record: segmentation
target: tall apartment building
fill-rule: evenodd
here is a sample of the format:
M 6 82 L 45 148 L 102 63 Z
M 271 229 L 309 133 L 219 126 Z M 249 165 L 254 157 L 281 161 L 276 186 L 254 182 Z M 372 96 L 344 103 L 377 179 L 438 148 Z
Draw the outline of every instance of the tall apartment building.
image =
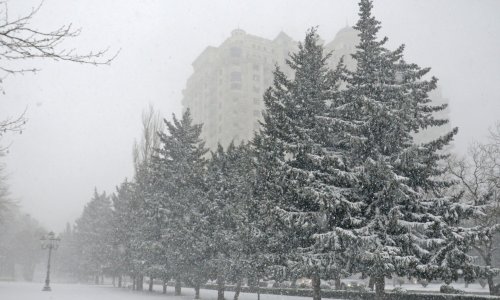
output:
M 194 122 L 203 124 L 202 138 L 206 141 L 208 147 L 213 150 L 219 142 L 225 147 L 233 140 L 237 143 L 251 139 L 258 125 L 264 105 L 262 99 L 263 93 L 272 83 L 273 78 L 272 74 L 275 64 L 280 65 L 287 72 L 291 72 L 284 64 L 289 52 L 295 51 L 297 44 L 288 36 L 282 32 L 275 38 L 271 40 L 248 34 L 240 29 L 232 30 L 231 36 L 218 47 L 209 46 L 199 55 L 193 63 L 194 72 L 189 78 L 183 94 L 183 109 L 190 108 Z
M 271 40 L 248 34 L 240 28 L 232 31 L 231 36 L 218 47 L 209 46 L 198 56 L 192 64 L 194 71 L 187 81 L 183 96 L 182 104 L 184 109 L 190 108 L 195 123 L 203 123 L 202 137 L 206 142 L 208 148 L 214 151 L 219 143 L 225 147 L 232 141 L 236 143 L 250 140 L 259 126 L 258 121 L 262 119 L 263 101 L 263 94 L 268 87 L 272 85 L 273 76 L 272 72 L 277 64 L 287 75 L 292 76 L 291 71 L 285 63 L 289 53 L 297 51 L 297 42 L 292 40 L 289 36 L 282 32 Z M 339 31 L 331 42 L 325 44 L 325 51 L 333 51 L 328 65 L 334 69 L 342 56 L 348 69 L 354 70 L 356 66 L 350 54 L 354 52 L 359 41 L 356 30 L 350 27 L 345 27 Z M 424 141 L 437 136 L 450 129 L 447 127 L 427 130 L 416 135 L 417 140 Z M 442 98 L 439 90 L 432 96 L 436 104 L 447 103 L 447 99 Z M 447 111 L 441 113 L 440 117 L 449 115 Z

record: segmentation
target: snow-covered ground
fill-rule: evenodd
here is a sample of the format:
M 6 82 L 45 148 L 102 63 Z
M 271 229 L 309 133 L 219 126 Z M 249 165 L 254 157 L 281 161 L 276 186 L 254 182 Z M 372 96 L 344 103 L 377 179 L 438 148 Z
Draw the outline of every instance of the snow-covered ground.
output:
M 161 286 L 155 286 L 155 292 L 151 293 L 146 291 L 139 292 L 124 288 L 116 288 L 109 285 L 96 286 L 94 285 L 72 284 L 64 284 L 52 283 L 52 292 L 42 292 L 43 283 L 9 282 L 0 282 L 0 299 L 3 300 L 105 300 L 134 300 L 155 299 L 176 300 L 192 300 L 194 297 L 194 291 L 190 288 L 183 288 L 181 297 L 174 296 L 173 287 L 169 287 L 166 295 L 161 294 Z M 440 284 L 431 284 L 424 288 L 420 285 L 403 284 L 402 288 L 409 290 L 415 290 L 432 293 L 439 292 Z M 272 295 L 261 294 L 260 300 L 310 300 L 310 297 L 303 297 Z M 477 284 L 471 284 L 468 288 L 464 288 L 464 284 L 453 284 L 454 287 L 464 290 L 469 293 L 488 293 L 487 288 L 482 288 Z M 215 300 L 217 297 L 217 291 L 211 290 L 201 290 L 201 296 L 202 300 Z M 257 300 L 257 294 L 251 294 L 243 293 L 239 295 L 241 300 Z M 232 299 L 234 294 L 233 292 L 225 292 L 225 299 Z M 392 289 L 393 285 L 388 285 L 387 290 Z
M 51 284 L 52 292 L 42 292 L 43 283 L 7 282 L 0 282 L 0 299 L 3 300 L 142 300 L 146 299 L 183 300 L 191 300 L 195 297 L 193 289 L 185 288 L 182 291 L 182 296 L 174 296 L 173 287 L 169 287 L 166 295 L 161 294 L 161 286 L 155 286 L 156 291 L 152 293 L 145 291 L 139 292 L 124 288 L 117 288 L 107 285 L 100 286 L 76 284 L 59 284 L 57 283 Z M 262 294 L 260 300 L 311 300 L 307 297 L 290 297 L 275 295 L 266 295 Z M 202 300 L 213 300 L 217 298 L 217 291 L 209 290 L 200 290 Z M 257 300 L 257 295 L 243 293 L 239 295 L 241 300 Z M 234 294 L 233 292 L 225 292 L 225 299 L 232 299 Z
M 429 283 L 426 288 L 419 284 L 402 284 L 401 288 L 410 291 L 416 291 L 426 293 L 424 292 L 433 293 L 439 293 L 440 287 L 444 283 Z M 487 285 L 483 288 L 478 284 L 480 283 L 475 283 L 469 284 L 466 289 L 464 283 L 453 283 L 450 285 L 467 293 L 476 294 L 490 294 Z M 386 290 L 391 290 L 395 287 L 391 284 L 386 283 Z M 396 287 L 400 287 L 397 284 Z

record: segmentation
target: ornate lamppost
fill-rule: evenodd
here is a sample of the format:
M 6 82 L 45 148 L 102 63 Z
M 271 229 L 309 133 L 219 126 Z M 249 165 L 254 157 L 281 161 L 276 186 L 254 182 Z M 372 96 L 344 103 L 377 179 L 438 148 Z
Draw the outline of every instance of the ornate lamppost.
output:
M 42 249 L 48 249 L 49 251 L 48 256 L 47 271 L 46 276 L 45 285 L 42 290 L 43 291 L 51 291 L 50 284 L 50 274 L 51 258 L 52 250 L 56 250 L 58 247 L 60 240 L 60 238 L 56 237 L 54 233 L 53 232 L 49 232 L 48 234 L 40 239 L 41 241 L 41 245 Z

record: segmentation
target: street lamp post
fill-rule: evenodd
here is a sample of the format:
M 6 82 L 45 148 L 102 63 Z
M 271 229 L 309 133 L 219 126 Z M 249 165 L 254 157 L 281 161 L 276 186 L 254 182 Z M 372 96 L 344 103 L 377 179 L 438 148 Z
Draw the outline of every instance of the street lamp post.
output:
M 41 238 L 41 245 L 42 249 L 48 249 L 49 251 L 48 255 L 47 270 L 46 276 L 45 285 L 42 290 L 43 291 L 51 291 L 50 284 L 50 274 L 51 258 L 52 250 L 56 250 L 60 241 L 60 238 L 56 237 L 54 233 L 50 231 L 47 235 Z

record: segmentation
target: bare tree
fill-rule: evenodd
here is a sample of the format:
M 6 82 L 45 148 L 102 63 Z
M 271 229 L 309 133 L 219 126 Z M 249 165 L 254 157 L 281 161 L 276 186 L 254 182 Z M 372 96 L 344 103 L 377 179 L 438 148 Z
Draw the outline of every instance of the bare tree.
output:
M 159 148 L 161 142 L 158 135 L 158 132 L 162 132 L 164 127 L 162 118 L 159 112 L 150 104 L 147 110 L 143 111 L 142 116 L 142 133 L 140 141 L 135 141 L 133 149 L 133 158 L 135 169 L 137 174 L 141 168 L 148 166 L 154 150 Z
M 110 54 L 108 49 L 80 53 L 72 48 L 65 48 L 62 44 L 69 39 L 79 37 L 81 29 L 74 29 L 71 24 L 61 26 L 52 30 L 44 31 L 31 24 L 32 20 L 42 7 L 43 2 L 26 14 L 12 18 L 9 15 L 8 2 L 0 2 L 0 92 L 5 94 L 1 84 L 6 77 L 17 74 L 34 73 L 40 70 L 35 67 L 26 67 L 32 59 L 48 59 L 56 61 L 67 61 L 77 63 L 95 65 L 109 65 L 120 51 Z M 26 122 L 26 111 L 18 115 L 9 113 L 0 120 L 0 142 L 6 133 L 21 133 Z M 8 205 L 12 204 L 8 199 L 8 188 L 4 171 L 4 166 L 0 164 L 0 213 L 4 212 Z M 6 153 L 9 145 L 0 147 L 0 156 Z
M 11 18 L 9 15 L 9 11 L 7 2 L 0 2 L 0 62 L 0 83 L 10 75 L 30 73 L 35 73 L 40 70 L 35 67 L 26 67 L 25 64 L 20 64 L 20 61 L 28 61 L 32 59 L 50 59 L 56 61 L 67 61 L 76 63 L 96 65 L 109 65 L 113 59 L 117 56 L 119 51 L 112 54 L 106 49 L 81 53 L 72 48 L 65 48 L 62 43 L 72 38 L 78 37 L 81 33 L 81 29 L 74 29 L 72 24 L 64 25 L 49 31 L 40 30 L 30 23 L 42 7 L 43 2 L 38 6 L 31 9 L 31 11 L 24 15 Z M 26 121 L 24 113 L 16 117 L 11 117 L 0 121 L 0 137 L 7 132 L 20 132 Z M 0 90 L 3 94 L 4 91 L 0 85 Z
M 487 276 L 490 294 L 498 294 L 500 291 L 500 285 L 495 285 L 494 280 L 496 269 L 500 262 L 498 259 L 500 255 L 500 121 L 490 132 L 489 140 L 485 143 L 475 143 L 470 146 L 467 158 L 450 160 L 449 167 L 451 173 L 460 183 L 464 191 L 464 199 L 470 204 L 483 207 L 483 215 L 476 217 L 471 225 L 476 226 L 482 234 L 482 238 L 477 241 L 474 248 L 477 252 L 486 266 L 490 271 Z

